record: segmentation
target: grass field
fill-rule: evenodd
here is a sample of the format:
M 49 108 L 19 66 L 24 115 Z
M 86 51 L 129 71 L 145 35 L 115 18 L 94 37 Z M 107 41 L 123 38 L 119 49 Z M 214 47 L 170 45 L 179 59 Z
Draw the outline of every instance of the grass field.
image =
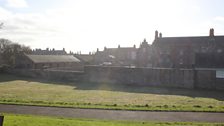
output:
M 193 123 L 187 122 L 183 123 L 179 122 L 172 123 L 166 122 L 144 122 L 124 121 L 114 121 L 102 120 L 82 119 L 72 119 L 66 118 L 48 117 L 40 116 L 20 115 L 10 115 L 6 114 L 5 117 L 4 122 L 4 126 L 116 126 L 114 125 L 119 126 L 224 126 L 224 124 L 218 123 Z
M 84 83 L 73 83 L 45 81 L 38 80 L 19 77 L 4 74 L 0 74 L 0 103 L 7 104 L 22 104 L 35 105 L 58 106 L 88 108 L 118 109 L 138 110 L 179 111 L 209 111 L 224 112 L 224 92 L 218 91 L 189 90 L 183 89 L 170 89 L 164 88 L 146 87 L 117 85 L 106 84 Z

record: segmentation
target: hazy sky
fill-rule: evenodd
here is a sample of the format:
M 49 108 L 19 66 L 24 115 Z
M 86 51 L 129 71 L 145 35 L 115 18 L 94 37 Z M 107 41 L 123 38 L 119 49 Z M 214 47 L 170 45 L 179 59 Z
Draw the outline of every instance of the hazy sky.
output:
M 210 28 L 215 28 L 215 35 L 224 35 L 224 0 L 0 0 L 0 22 L 4 22 L 4 27 L 0 31 L 0 38 L 6 38 L 16 42 L 30 46 L 32 48 L 40 48 L 44 49 L 48 47 L 51 48 L 60 49 L 64 48 L 68 51 L 72 50 L 74 52 L 81 51 L 85 53 L 91 51 L 95 51 L 98 47 L 101 51 L 105 47 L 117 47 L 119 43 L 123 47 L 129 47 L 135 45 L 138 47 L 145 37 L 149 43 L 153 42 L 155 29 L 163 33 L 163 37 L 170 36 L 207 36 Z

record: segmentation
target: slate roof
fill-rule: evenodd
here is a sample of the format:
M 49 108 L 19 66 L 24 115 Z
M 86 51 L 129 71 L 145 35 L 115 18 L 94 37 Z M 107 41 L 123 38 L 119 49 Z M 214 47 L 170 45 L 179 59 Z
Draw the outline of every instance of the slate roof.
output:
M 124 52 L 135 51 L 138 49 L 131 47 L 122 47 L 120 48 L 108 48 L 105 50 L 103 51 L 106 52 L 114 53 L 117 52 L 121 52 L 119 53 Z
M 65 50 L 45 50 L 37 49 L 31 52 L 33 53 L 31 54 L 36 55 L 66 55 L 67 54 Z
M 91 55 L 85 54 L 87 55 L 83 54 L 79 54 L 81 55 L 75 55 L 77 58 L 85 62 L 89 62 L 93 60 L 93 55 Z
M 79 62 L 81 61 L 72 55 L 30 55 L 26 54 L 26 55 L 29 59 L 35 63 L 55 63 L 70 62 Z
M 212 37 L 208 36 L 198 36 L 194 37 L 166 37 L 158 38 L 156 42 L 155 40 L 153 44 L 160 43 L 164 43 L 162 44 L 169 43 L 181 44 L 184 43 L 190 43 L 194 44 L 203 43 L 211 41 L 211 40 L 216 42 L 217 43 L 224 44 L 224 36 L 216 36 Z

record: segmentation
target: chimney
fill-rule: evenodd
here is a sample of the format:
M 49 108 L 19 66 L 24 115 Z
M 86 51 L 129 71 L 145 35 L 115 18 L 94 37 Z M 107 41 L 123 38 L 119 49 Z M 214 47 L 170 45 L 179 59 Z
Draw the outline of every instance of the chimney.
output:
M 158 31 L 156 29 L 155 34 L 155 40 L 158 39 Z
M 99 52 L 99 48 L 97 48 L 97 52 Z
M 65 51 L 65 48 L 63 48 L 63 51 Z
M 136 45 L 134 44 L 133 48 L 136 48 Z
M 106 45 L 104 48 L 104 52 L 106 49 Z
M 118 48 L 120 48 L 120 45 L 118 45 Z
M 162 38 L 162 33 L 159 33 L 159 38 Z
M 210 37 L 214 37 L 214 30 L 215 29 L 211 28 L 209 34 Z

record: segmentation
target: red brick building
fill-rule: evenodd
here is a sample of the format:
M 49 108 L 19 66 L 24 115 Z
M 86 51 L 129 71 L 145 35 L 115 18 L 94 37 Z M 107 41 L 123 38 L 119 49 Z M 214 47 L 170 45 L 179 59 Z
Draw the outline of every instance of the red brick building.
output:
M 155 39 L 152 45 L 153 51 L 153 66 L 158 67 L 173 67 L 190 68 L 193 66 L 200 67 L 213 68 L 213 67 L 217 68 L 224 67 L 224 36 L 215 36 L 214 33 L 214 29 L 210 29 L 209 36 L 205 36 L 185 37 L 162 37 L 162 33 L 158 37 L 158 31 L 155 32 Z

